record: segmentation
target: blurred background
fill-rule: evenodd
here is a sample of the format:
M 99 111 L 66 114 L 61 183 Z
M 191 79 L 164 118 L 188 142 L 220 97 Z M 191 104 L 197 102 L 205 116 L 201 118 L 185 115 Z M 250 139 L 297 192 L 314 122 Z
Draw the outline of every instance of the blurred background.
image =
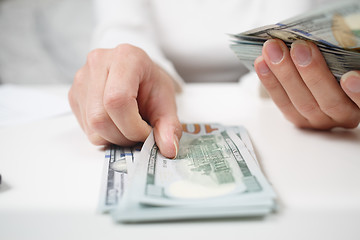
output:
M 18 84 L 23 83 L 27 84 L 34 83 L 71 83 L 76 70 L 80 68 L 85 62 L 88 50 L 89 52 L 91 35 L 94 24 L 92 9 L 92 0 L 0 0 L 0 84 L 13 83 Z

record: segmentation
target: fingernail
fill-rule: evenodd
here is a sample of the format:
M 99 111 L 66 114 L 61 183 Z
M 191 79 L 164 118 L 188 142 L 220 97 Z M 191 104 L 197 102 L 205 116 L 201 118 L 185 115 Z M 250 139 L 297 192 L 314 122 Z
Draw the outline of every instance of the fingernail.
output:
M 310 63 L 312 59 L 311 49 L 310 48 L 306 41 L 300 40 L 298 40 L 293 43 L 292 44 L 292 55 L 293 59 L 297 65 L 304 67 L 310 64 Z
M 283 51 L 281 47 L 276 40 L 272 39 L 270 40 L 268 40 L 265 44 L 265 51 L 266 53 L 269 57 L 271 62 L 274 64 L 280 63 L 283 58 L 284 55 Z
M 173 159 L 177 159 L 176 158 L 178 154 L 178 149 L 179 141 L 177 136 L 175 133 L 174 138 L 174 142 L 173 142 L 175 149 L 175 155 Z
M 262 59 L 261 58 L 257 64 L 257 66 L 258 72 L 262 75 L 266 75 L 269 71 L 270 73 L 270 70 L 268 66 L 264 60 Z
M 343 83 L 342 85 L 348 90 L 351 92 L 356 93 L 360 93 L 360 75 L 358 72 L 354 71 L 349 71 L 351 72 L 348 72 L 342 76 L 341 80 Z

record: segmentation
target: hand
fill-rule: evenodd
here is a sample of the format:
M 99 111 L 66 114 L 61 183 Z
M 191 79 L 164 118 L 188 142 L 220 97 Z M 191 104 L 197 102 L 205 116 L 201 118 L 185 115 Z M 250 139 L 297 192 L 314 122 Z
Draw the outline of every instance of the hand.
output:
M 90 52 L 86 63 L 77 73 L 69 93 L 69 100 L 71 107 L 81 126 L 91 142 L 96 145 L 104 145 L 110 143 L 126 146 L 145 140 L 154 126 L 154 134 L 156 142 L 162 154 L 167 157 L 172 158 L 176 156 L 182 128 L 177 116 L 174 84 L 171 77 L 151 60 L 143 50 L 127 44 L 123 44 L 113 49 L 97 49 Z
M 357 127 L 360 121 L 360 71 L 352 71 L 343 75 L 340 86 L 330 71 L 324 59 L 319 50 L 314 43 L 300 40 L 293 42 L 290 52 L 282 40 L 272 39 L 265 42 L 263 48 L 262 55 L 255 60 L 255 69 L 261 81 L 271 97 L 287 119 L 299 127 L 326 130 L 336 127 L 351 128 Z

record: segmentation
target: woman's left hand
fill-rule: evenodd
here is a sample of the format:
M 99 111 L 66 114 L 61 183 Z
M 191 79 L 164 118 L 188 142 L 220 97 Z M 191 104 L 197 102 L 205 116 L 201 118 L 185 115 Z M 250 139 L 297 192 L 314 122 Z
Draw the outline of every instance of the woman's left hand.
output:
M 314 43 L 300 40 L 295 41 L 289 50 L 283 41 L 276 39 L 270 39 L 263 45 L 262 55 L 255 60 L 255 69 L 261 81 L 271 97 L 287 119 L 299 127 L 326 130 L 336 127 L 351 128 L 355 128 L 359 125 L 360 119 L 360 71 L 351 71 L 343 75 L 339 84 L 329 69 L 322 55 L 317 47 Z

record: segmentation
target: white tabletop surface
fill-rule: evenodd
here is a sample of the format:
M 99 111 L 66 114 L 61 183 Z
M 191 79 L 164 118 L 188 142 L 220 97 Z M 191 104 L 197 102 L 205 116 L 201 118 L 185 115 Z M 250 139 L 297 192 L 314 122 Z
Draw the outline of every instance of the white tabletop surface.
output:
M 103 149 L 90 144 L 72 114 L 68 114 L 0 128 L 0 170 L 3 180 L 0 190 L 0 239 L 150 239 L 347 239 L 360 239 L 360 128 L 352 130 L 337 130 L 330 132 L 310 131 L 298 129 L 284 119 L 280 112 L 270 100 L 259 98 L 257 88 L 247 82 L 239 84 L 190 84 L 185 86 L 183 93 L 178 96 L 178 112 L 181 121 L 189 123 L 206 123 L 213 122 L 228 125 L 244 125 L 248 130 L 262 168 L 278 195 L 279 211 L 263 218 L 254 218 L 143 224 L 121 224 L 113 223 L 110 217 L 96 212 L 99 196 L 104 155 Z M 58 95 L 66 102 L 68 86 L 42 86 L 47 93 Z

